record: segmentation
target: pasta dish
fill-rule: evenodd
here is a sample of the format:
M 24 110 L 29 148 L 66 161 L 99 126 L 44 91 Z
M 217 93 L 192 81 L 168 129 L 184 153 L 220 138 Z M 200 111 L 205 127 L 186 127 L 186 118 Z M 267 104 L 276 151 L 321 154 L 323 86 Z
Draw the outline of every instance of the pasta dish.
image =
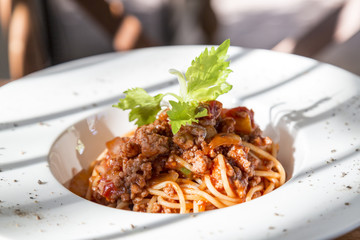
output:
M 223 108 L 222 103 L 215 99 L 231 90 L 232 85 L 226 82 L 226 77 L 233 71 L 228 69 L 227 52 L 231 41 L 227 40 L 217 48 L 206 49 L 193 61 L 185 74 L 172 68 L 169 72 L 177 76 L 180 87 L 180 94 L 168 93 L 151 96 L 142 88 L 133 88 L 124 92 L 125 98 L 119 100 L 118 104 L 112 106 L 125 110 L 130 110 L 129 121 L 136 121 L 137 128 L 130 136 L 117 137 L 107 142 L 105 151 L 94 162 L 88 171 L 84 171 L 74 177 L 70 184 L 70 190 L 87 199 L 107 206 L 140 212 L 159 213 L 180 213 L 199 212 L 226 207 L 249 201 L 270 192 L 284 184 L 286 177 L 284 169 L 277 159 L 278 146 L 268 137 L 264 136 L 254 120 L 254 112 L 245 107 Z M 166 97 L 175 99 L 164 103 Z
M 174 135 L 171 131 L 165 111 L 151 124 L 138 127 L 131 137 L 117 137 L 106 143 L 107 148 L 93 164 L 89 185 L 84 197 L 89 200 L 108 206 L 117 208 L 143 212 L 160 213 L 181 213 L 198 212 L 230 206 L 248 201 L 268 193 L 285 183 L 285 172 L 281 164 L 276 158 L 278 147 L 269 137 L 262 137 L 260 128 L 254 123 L 253 112 L 244 107 L 229 109 L 222 108 L 222 104 L 217 101 L 211 101 L 204 104 L 210 114 L 199 119 L 199 123 L 183 127 Z

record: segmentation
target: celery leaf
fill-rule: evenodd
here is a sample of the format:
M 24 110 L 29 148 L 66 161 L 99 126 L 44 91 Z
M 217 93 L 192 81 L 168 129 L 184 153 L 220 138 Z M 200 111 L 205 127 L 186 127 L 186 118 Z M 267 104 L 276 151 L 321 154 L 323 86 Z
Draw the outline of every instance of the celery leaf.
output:
M 119 100 L 118 104 L 112 106 L 125 110 L 130 109 L 129 117 L 129 121 L 137 120 L 136 123 L 139 127 L 140 126 L 154 122 L 156 118 L 158 112 L 161 110 L 160 103 L 164 96 L 164 94 L 159 94 L 153 97 L 148 94 L 144 89 L 140 88 L 133 88 L 135 89 L 130 89 L 124 92 L 127 96 L 123 99 Z
M 206 116 L 208 115 L 207 110 L 206 108 L 202 108 L 198 107 L 198 104 L 191 103 L 187 102 L 181 102 L 169 101 L 170 105 L 172 106 L 171 110 L 168 111 L 167 114 L 170 120 L 170 124 L 172 129 L 172 131 L 175 135 L 180 129 L 182 125 L 192 124 L 194 122 L 198 122 L 197 118 Z
M 218 96 L 223 94 L 231 90 L 232 86 L 226 82 L 227 77 L 233 70 L 228 69 L 230 62 L 225 60 L 228 58 L 227 51 L 230 45 L 230 41 L 229 39 L 225 41 L 216 49 L 213 47 L 209 50 L 206 48 L 200 55 L 193 60 L 191 65 L 188 69 L 185 75 L 187 82 L 187 88 L 188 96 L 191 100 L 200 101 L 204 101 L 215 100 Z

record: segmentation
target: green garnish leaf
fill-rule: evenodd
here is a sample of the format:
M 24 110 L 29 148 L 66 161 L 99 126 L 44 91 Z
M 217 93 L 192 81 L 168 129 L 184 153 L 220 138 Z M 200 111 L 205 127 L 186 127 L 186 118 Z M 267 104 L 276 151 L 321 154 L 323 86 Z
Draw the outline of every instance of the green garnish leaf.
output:
M 198 107 L 198 105 L 191 103 L 185 102 L 181 102 L 169 101 L 172 107 L 167 113 L 168 116 L 171 121 L 170 122 L 173 134 L 175 134 L 180 130 L 181 126 L 193 123 L 194 122 L 198 122 L 197 118 L 207 116 L 207 109 Z
M 232 85 L 226 82 L 227 77 L 232 72 L 229 68 L 229 64 L 227 52 L 230 45 L 230 40 L 228 39 L 221 44 L 216 50 L 213 46 L 210 50 L 206 49 L 200 55 L 193 60 L 185 75 L 179 71 L 174 69 L 170 69 L 170 73 L 176 75 L 178 79 L 180 87 L 180 96 L 172 93 L 159 94 L 154 97 L 150 96 L 144 89 L 138 88 L 130 89 L 124 92 L 127 96 L 123 99 L 120 99 L 118 104 L 112 106 L 125 110 L 130 109 L 129 120 L 132 121 L 136 120 L 136 124 L 140 126 L 151 123 L 155 120 L 157 115 L 161 109 L 160 103 L 166 95 L 170 95 L 176 98 L 178 102 L 173 101 L 169 101 L 171 108 L 167 113 L 169 118 L 172 131 L 175 135 L 180 130 L 181 126 L 198 122 L 197 118 L 207 116 L 208 113 L 206 108 L 200 107 L 200 102 L 214 100 L 219 96 L 226 93 L 232 89 Z
M 191 65 L 188 69 L 185 75 L 187 80 L 188 97 L 192 100 L 199 101 L 205 101 L 214 100 L 220 95 L 226 93 L 231 90 L 232 86 L 226 82 L 227 77 L 233 70 L 228 69 L 230 62 L 226 61 L 228 57 L 227 52 L 230 45 L 230 40 L 228 39 L 221 44 L 216 50 L 213 46 L 210 51 L 207 49 L 197 57 L 193 60 Z
M 120 99 L 117 105 L 113 105 L 113 106 L 121 109 L 126 110 L 130 109 L 129 117 L 129 121 L 133 121 L 137 119 L 136 124 L 140 126 L 154 122 L 158 113 L 161 109 L 160 103 L 164 96 L 164 94 L 159 94 L 154 97 L 150 96 L 144 89 L 140 88 L 133 88 L 135 89 L 130 89 L 124 92 L 127 96 L 123 99 Z

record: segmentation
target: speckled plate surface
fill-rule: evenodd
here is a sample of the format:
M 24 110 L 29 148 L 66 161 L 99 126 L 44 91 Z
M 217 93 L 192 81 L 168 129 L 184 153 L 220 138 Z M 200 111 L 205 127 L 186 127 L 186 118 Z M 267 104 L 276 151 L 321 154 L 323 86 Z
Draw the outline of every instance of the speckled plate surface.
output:
M 284 186 L 265 196 L 240 205 L 199 214 L 169 215 L 136 213 L 108 208 L 85 200 L 73 194 L 64 187 L 68 179 L 92 160 L 108 138 L 125 132 L 132 126 L 126 123 L 127 114 L 110 107 L 128 87 L 143 87 L 155 94 L 159 91 L 178 91 L 176 81 L 167 69 L 174 68 L 185 71 L 192 59 L 203 50 L 205 46 L 186 46 L 152 48 L 122 53 L 107 54 L 75 61 L 39 72 L 1 87 L 0 94 L 0 238 L 9 239 L 100 239 L 119 238 L 142 239 L 147 238 L 174 239 L 320 239 L 335 237 L 360 226 L 360 79 L 356 76 L 338 68 L 305 58 L 262 50 L 253 50 L 234 47 L 230 49 L 231 68 L 233 72 L 229 77 L 229 82 L 234 86 L 232 91 L 219 99 L 228 107 L 242 104 L 255 110 L 255 119 L 264 131 L 280 144 L 279 158 L 287 171 L 288 179 Z

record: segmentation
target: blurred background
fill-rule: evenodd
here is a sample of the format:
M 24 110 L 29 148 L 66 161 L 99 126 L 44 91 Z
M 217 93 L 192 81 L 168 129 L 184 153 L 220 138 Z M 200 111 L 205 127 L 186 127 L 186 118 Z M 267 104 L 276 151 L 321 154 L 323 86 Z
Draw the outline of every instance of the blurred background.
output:
M 229 37 L 233 46 L 268 49 L 305 56 L 336 65 L 360 75 L 360 0 L 254 0 L 250 1 L 242 0 L 46 0 L 0 0 L 0 86 L 38 70 L 69 61 L 97 54 L 156 46 L 194 44 L 218 44 Z

